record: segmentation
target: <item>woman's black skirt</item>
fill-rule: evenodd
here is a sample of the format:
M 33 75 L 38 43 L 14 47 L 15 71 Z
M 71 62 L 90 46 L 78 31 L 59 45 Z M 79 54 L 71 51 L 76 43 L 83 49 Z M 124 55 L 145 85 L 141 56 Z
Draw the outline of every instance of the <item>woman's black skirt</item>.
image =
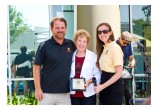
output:
M 99 103 L 102 105 L 122 105 L 123 102 L 123 98 L 124 90 L 122 78 L 121 78 L 114 83 L 101 91 L 99 95 L 100 101 Z M 111 73 L 103 71 L 102 70 L 101 79 L 101 84 L 102 84 L 109 80 L 115 73 Z

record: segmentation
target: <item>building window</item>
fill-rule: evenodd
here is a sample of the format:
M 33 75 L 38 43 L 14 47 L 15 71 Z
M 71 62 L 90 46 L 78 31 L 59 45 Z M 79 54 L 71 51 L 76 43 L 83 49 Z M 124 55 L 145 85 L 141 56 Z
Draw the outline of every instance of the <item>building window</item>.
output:
M 72 5 L 51 5 L 50 8 L 50 19 L 54 18 L 52 17 L 58 17 L 56 16 L 63 17 L 66 19 L 67 23 L 67 30 L 65 38 L 70 39 L 72 40 L 74 32 L 74 28 L 76 24 L 74 24 L 74 13 L 75 15 L 74 10 L 74 6 Z
M 65 38 L 73 40 L 72 39 L 74 33 L 75 25 L 74 15 L 76 14 L 74 12 L 75 6 L 71 5 L 36 5 L 10 5 L 9 7 L 8 5 L 9 12 L 8 16 L 9 20 L 8 27 L 9 27 L 8 42 L 8 49 L 7 53 L 8 57 L 7 76 L 7 83 L 8 81 L 7 91 L 10 101 L 14 93 L 15 87 L 15 83 L 16 81 L 20 81 L 19 87 L 18 87 L 17 91 L 17 95 L 24 95 L 24 89 L 22 81 L 27 81 L 28 86 L 28 92 L 34 92 L 33 73 L 31 73 L 30 77 L 24 78 L 16 78 L 11 72 L 11 66 L 12 66 L 16 56 L 21 53 L 20 52 L 20 47 L 24 44 L 27 48 L 27 53 L 33 55 L 34 58 L 34 56 L 40 43 L 50 38 L 52 35 L 50 31 L 50 22 L 52 18 L 57 16 L 66 18 L 67 24 L 67 32 Z
M 129 31 L 130 33 L 130 26 L 129 15 L 130 17 L 129 12 L 129 6 L 127 5 L 120 5 L 120 11 L 121 25 L 121 32 L 125 31 Z
M 10 101 L 11 99 L 11 98 L 14 94 L 14 90 L 16 94 L 17 95 L 26 95 L 25 93 L 34 92 L 33 73 L 31 72 L 30 71 L 29 76 L 21 78 L 17 78 L 17 75 L 16 75 L 11 72 L 11 68 L 15 60 L 15 57 L 19 54 L 21 53 L 20 48 L 22 46 L 26 46 L 27 48 L 27 52 L 25 53 L 30 54 L 34 61 L 34 56 L 40 42 L 44 41 L 50 38 L 49 25 L 49 9 L 47 5 L 36 6 L 30 5 L 9 5 L 8 8 L 8 15 L 9 23 L 7 23 L 9 28 L 8 41 L 7 48 L 8 46 L 7 56 L 8 54 L 7 75 L 7 80 L 8 84 L 7 88 L 7 92 L 9 96 Z M 27 89 L 28 89 L 27 92 L 24 89 L 22 81 L 26 81 Z M 19 81 L 19 86 L 16 86 L 17 81 Z

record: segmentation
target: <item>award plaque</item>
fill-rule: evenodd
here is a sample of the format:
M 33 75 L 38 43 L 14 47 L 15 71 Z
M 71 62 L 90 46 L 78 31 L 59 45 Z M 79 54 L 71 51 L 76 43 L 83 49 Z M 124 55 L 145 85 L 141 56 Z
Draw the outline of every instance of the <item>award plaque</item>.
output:
M 85 91 L 86 90 L 85 85 L 85 78 L 71 78 L 71 90 L 74 91 Z

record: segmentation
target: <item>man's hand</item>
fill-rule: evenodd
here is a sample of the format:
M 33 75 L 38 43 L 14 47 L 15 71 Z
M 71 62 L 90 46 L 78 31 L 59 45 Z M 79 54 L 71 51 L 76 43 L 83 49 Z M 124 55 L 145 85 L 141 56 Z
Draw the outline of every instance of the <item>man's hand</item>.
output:
M 132 68 L 135 66 L 135 60 L 133 55 L 129 56 L 129 58 L 130 64 L 128 65 L 131 69 Z
M 42 90 L 41 89 L 37 89 L 36 91 L 35 89 L 35 98 L 40 101 L 43 99 L 44 95 Z
M 131 69 L 132 68 L 136 65 L 135 64 L 134 62 L 130 62 L 130 64 L 128 65 Z

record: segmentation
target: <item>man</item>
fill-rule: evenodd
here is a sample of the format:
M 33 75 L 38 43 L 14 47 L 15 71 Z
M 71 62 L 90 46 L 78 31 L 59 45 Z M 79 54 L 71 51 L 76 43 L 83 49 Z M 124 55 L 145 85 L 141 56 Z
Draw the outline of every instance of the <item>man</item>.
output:
M 30 72 L 30 68 L 27 66 L 20 67 L 18 66 L 26 62 L 30 62 L 31 64 L 32 58 L 30 55 L 26 54 L 27 50 L 27 47 L 25 46 L 21 46 L 20 51 L 22 52 L 18 55 L 17 55 L 14 61 L 14 65 L 12 67 L 12 73 L 16 74 L 15 75 L 15 78 L 22 78 L 29 77 Z M 23 82 L 24 92 L 25 97 L 28 93 L 28 82 L 26 81 L 22 81 Z M 15 81 L 14 84 L 14 91 L 16 94 L 20 83 L 20 81 Z
M 34 59 L 35 55 L 35 51 L 31 51 L 29 54 L 31 58 L 32 56 L 32 62 L 31 62 L 27 60 L 27 61 L 23 63 L 18 65 L 17 68 L 26 67 L 27 65 L 30 70 L 30 72 L 29 76 L 32 77 L 33 77 L 33 70 L 32 72 L 33 68 L 32 70 L 34 61 L 35 57 Z M 28 87 L 30 91 L 29 92 L 36 90 L 35 89 L 34 85 L 34 81 L 33 80 L 29 80 L 31 81 L 28 81 Z
M 123 57 L 124 61 L 124 66 L 128 65 L 131 69 L 132 68 L 135 66 L 135 61 L 132 50 L 131 42 L 133 37 L 132 36 L 128 31 L 126 31 L 122 33 L 120 38 L 116 41 L 117 43 L 118 44 L 119 44 L 124 54 L 124 59 Z M 129 86 L 129 81 L 131 80 L 125 79 L 124 80 L 124 91 L 125 95 L 124 93 L 125 100 L 125 104 L 128 105 L 133 104 L 132 96 L 132 92 Z
M 70 97 L 70 92 L 69 94 L 70 89 L 69 87 L 71 63 L 72 59 L 72 54 L 75 50 L 75 48 L 74 43 L 70 40 L 64 38 L 66 33 L 67 24 L 65 19 L 57 17 L 52 20 L 50 24 L 51 30 L 53 36 L 48 40 L 40 44 L 36 53 L 35 60 L 33 68 L 33 72 L 35 88 L 35 96 L 37 100 L 38 98 L 38 104 L 41 105 L 69 105 L 71 104 Z

